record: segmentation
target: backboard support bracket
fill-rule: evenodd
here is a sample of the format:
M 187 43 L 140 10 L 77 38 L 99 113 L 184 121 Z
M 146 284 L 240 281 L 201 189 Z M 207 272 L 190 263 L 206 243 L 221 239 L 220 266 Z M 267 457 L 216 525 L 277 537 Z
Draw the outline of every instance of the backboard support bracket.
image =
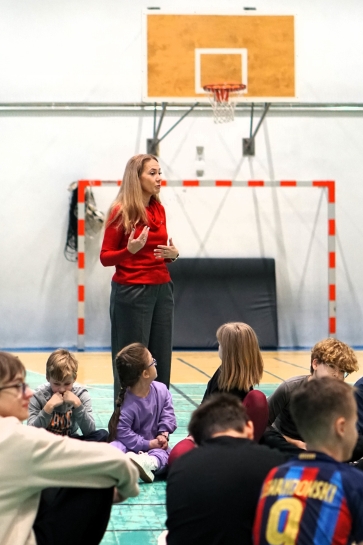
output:
M 271 103 L 265 103 L 264 110 L 260 119 L 254 131 L 253 130 L 254 103 L 252 103 L 251 106 L 250 129 L 250 134 L 249 138 L 243 138 L 242 142 L 243 146 L 243 156 L 255 156 L 255 138 L 266 116 L 271 105 Z
M 154 112 L 153 133 L 153 137 L 148 139 L 147 140 L 147 153 L 152 155 L 159 156 L 160 149 L 159 145 L 162 140 L 186 117 L 190 114 L 195 107 L 199 104 L 199 102 L 195 102 L 180 118 L 171 128 L 167 130 L 163 136 L 159 138 L 159 135 L 162 124 L 167 108 L 168 103 L 163 101 L 162 106 L 162 110 L 157 124 L 157 103 L 154 103 Z

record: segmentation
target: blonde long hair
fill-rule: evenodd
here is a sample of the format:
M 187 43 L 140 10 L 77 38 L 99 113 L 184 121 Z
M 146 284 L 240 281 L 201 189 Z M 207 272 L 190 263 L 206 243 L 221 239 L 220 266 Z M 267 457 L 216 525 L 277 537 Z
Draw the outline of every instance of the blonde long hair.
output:
M 118 228 L 122 225 L 126 233 L 130 233 L 133 228 L 139 221 L 147 225 L 148 221 L 146 212 L 142 197 L 142 190 L 140 181 L 140 177 L 143 172 L 146 163 L 153 159 L 158 162 L 158 160 L 154 155 L 148 154 L 139 154 L 130 158 L 126 166 L 120 189 L 108 212 L 107 225 L 114 223 Z M 116 212 L 110 221 L 110 216 L 114 209 Z M 160 202 L 159 196 L 153 196 L 157 201 Z
M 221 348 L 222 354 L 221 372 L 218 381 L 218 389 L 228 391 L 235 388 L 247 391 L 254 385 L 259 384 L 263 374 L 263 361 L 259 346 L 257 337 L 253 329 L 247 324 L 239 322 L 233 322 L 222 325 L 217 331 L 216 336 Z

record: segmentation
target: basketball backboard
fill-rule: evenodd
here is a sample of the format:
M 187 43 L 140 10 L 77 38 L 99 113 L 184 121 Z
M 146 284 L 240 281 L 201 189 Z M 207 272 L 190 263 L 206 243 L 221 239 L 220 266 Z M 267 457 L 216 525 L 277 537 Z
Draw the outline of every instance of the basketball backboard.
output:
M 203 102 L 209 100 L 202 87 L 208 84 L 225 82 L 244 83 L 246 87 L 239 101 L 258 102 L 296 101 L 295 54 L 295 17 L 290 15 L 183 15 L 145 12 L 144 17 L 144 49 L 145 55 L 143 100 L 147 102 Z

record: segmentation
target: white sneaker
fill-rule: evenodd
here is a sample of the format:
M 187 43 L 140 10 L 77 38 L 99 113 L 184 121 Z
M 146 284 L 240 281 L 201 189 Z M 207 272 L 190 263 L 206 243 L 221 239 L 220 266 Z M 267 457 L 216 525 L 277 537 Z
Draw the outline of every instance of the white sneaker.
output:
M 152 469 L 155 469 L 155 465 L 153 461 L 147 454 L 143 452 L 139 452 L 139 455 L 129 450 L 126 454 L 136 466 L 138 468 L 140 477 L 144 482 L 150 483 L 154 481 L 154 474 Z

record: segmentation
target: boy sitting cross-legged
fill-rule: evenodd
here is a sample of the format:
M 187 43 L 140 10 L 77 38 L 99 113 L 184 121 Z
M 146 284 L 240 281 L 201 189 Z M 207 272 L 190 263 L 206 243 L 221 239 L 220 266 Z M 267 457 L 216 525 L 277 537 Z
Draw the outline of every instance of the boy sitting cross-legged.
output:
M 46 366 L 46 377 L 48 382 L 36 389 L 30 401 L 28 425 L 46 429 L 55 434 L 90 441 L 107 442 L 108 432 L 104 430 L 96 430 L 89 392 L 82 386 L 74 384 L 77 377 L 78 363 L 73 354 L 64 349 L 58 349 L 49 356 Z M 79 428 L 83 435 L 77 434 Z

